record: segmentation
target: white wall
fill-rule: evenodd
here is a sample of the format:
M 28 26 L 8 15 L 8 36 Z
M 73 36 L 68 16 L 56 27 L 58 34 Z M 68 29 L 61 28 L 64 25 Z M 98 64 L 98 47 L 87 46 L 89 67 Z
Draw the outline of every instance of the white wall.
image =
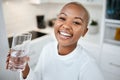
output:
M 5 23 L 7 28 L 5 29 L 7 29 L 7 33 L 10 34 L 14 32 L 16 33 L 19 32 L 28 31 L 35 28 L 36 26 L 37 28 L 36 19 L 36 15 L 45 15 L 45 19 L 48 20 L 49 18 L 53 18 L 57 16 L 58 15 L 56 15 L 59 9 L 58 10 L 59 4 L 50 4 L 52 5 L 45 3 L 46 4 L 36 5 L 30 4 L 30 2 L 28 0 L 24 1 L 23 0 L 17 1 L 13 0 L 15 1 L 8 1 L 10 0 L 3 2 L 3 10 L 5 18 Z M 57 6 L 57 10 L 56 8 Z
M 8 43 L 6 33 L 6 29 L 5 31 L 6 28 L 4 22 L 2 10 L 2 7 L 1 0 L 0 1 L 0 80 L 18 80 L 17 74 L 13 72 L 11 72 L 7 70 L 6 69 L 6 59 L 8 48 Z

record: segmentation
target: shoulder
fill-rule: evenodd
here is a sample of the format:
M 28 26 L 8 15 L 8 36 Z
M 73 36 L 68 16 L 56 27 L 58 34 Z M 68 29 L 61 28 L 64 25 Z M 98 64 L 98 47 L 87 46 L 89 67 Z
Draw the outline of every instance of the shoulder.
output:
M 90 51 L 80 45 L 77 46 L 80 46 L 82 51 L 81 58 L 83 62 L 81 69 L 83 71 L 88 70 L 88 69 L 91 70 L 97 68 L 95 69 L 99 70 L 99 67 L 97 61 L 96 62 L 95 58 L 94 58 L 89 54 L 91 54 Z M 90 69 L 90 68 L 91 68 L 92 69 Z
M 79 44 L 78 43 L 79 50 L 82 50 L 80 51 L 79 52 L 83 51 L 82 52 L 82 54 L 81 55 L 83 60 L 87 61 L 85 62 L 92 61 L 94 62 L 95 60 L 95 58 L 90 55 L 92 53 L 81 45 Z
M 52 41 L 54 42 L 50 42 L 43 46 L 45 47 L 42 47 L 46 49 L 47 48 L 52 48 L 56 47 L 57 43 L 58 42 Z
M 104 80 L 103 77 L 102 73 L 95 59 L 90 55 L 89 56 L 90 52 L 91 51 L 89 51 L 83 47 L 81 45 L 82 51 L 82 60 L 84 63 L 83 62 L 81 69 L 80 67 L 80 71 L 82 75 L 82 77 L 86 79 L 85 80 L 86 80 L 87 77 L 89 80 Z M 79 44 L 79 46 L 80 46 L 80 45 Z M 83 80 L 84 80 L 84 79 L 83 79 Z

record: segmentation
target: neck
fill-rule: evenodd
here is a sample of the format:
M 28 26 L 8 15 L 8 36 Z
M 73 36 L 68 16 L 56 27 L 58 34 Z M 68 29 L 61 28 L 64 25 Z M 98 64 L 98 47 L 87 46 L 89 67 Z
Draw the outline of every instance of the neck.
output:
M 75 45 L 66 46 L 58 45 L 58 51 L 59 55 L 63 55 L 63 56 L 68 54 L 73 51 L 76 47 L 76 43 Z

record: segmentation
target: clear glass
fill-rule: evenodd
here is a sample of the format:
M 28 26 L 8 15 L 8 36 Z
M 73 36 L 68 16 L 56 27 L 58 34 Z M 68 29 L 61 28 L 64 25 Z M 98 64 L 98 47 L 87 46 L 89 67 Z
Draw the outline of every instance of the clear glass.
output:
M 32 34 L 30 33 L 25 33 L 21 34 L 15 34 L 13 37 L 11 51 L 10 50 L 11 54 L 10 52 L 10 58 L 9 62 L 8 69 L 14 71 L 21 71 L 25 69 L 25 66 L 27 62 L 27 58 L 26 60 L 27 56 L 28 52 L 29 54 L 29 44 L 31 40 Z

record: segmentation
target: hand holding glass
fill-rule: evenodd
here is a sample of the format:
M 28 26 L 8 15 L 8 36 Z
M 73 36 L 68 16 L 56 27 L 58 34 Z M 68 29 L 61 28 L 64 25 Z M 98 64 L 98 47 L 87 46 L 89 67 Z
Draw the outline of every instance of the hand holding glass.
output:
M 9 62 L 8 69 L 14 71 L 23 71 L 25 68 L 25 66 L 27 62 L 26 57 L 27 59 L 27 55 L 29 52 L 29 44 L 31 40 L 32 34 L 30 33 L 25 33 L 21 34 L 18 34 L 13 36 L 12 47 L 11 49 Z

